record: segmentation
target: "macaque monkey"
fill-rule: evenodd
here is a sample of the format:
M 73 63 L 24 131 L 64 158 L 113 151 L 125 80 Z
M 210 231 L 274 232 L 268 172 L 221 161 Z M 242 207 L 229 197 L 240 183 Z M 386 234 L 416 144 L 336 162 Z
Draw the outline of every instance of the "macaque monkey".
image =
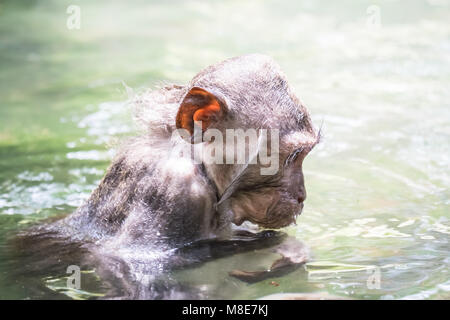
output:
M 86 202 L 72 214 L 62 220 L 40 227 L 41 232 L 80 243 L 92 243 L 91 250 L 114 256 L 122 252 L 177 249 L 182 260 L 188 244 L 195 246 L 212 240 L 217 241 L 231 239 L 231 227 L 247 221 L 267 229 L 278 229 L 295 222 L 297 216 L 301 213 L 306 196 L 302 167 L 303 160 L 319 140 L 319 134 L 314 128 L 306 108 L 294 94 L 278 65 L 269 57 L 257 53 L 233 58 L 208 67 L 199 73 L 185 86 L 169 86 L 142 94 L 132 100 L 136 110 L 136 119 L 144 129 L 142 135 L 128 140 L 121 146 L 102 180 Z M 233 163 L 243 152 L 251 154 L 252 147 L 258 152 L 259 145 L 244 140 L 243 149 L 236 148 L 234 155 L 228 156 L 229 145 L 249 129 L 254 129 L 259 142 L 263 135 L 261 130 L 266 130 L 267 153 L 270 162 L 251 161 L 250 156 L 239 163 Z M 276 271 L 305 261 L 304 253 L 287 254 L 283 247 L 278 248 L 283 257 L 270 268 Z M 232 275 L 247 281 L 262 279 L 271 273 L 232 271 Z M 224 148 L 219 150 L 215 139 L 205 139 L 209 131 L 224 136 Z M 204 161 L 205 154 L 212 154 L 217 161 Z M 202 144 L 203 152 L 199 155 L 191 151 Z M 273 242 L 283 245 L 278 235 Z M 275 169 L 269 174 L 264 174 L 264 169 Z M 230 128 L 239 134 L 230 136 Z

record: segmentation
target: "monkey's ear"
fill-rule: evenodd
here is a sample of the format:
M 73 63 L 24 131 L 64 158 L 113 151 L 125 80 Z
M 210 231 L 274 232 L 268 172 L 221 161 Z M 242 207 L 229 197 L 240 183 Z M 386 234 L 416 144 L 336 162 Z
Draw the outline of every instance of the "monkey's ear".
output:
M 212 124 L 223 118 L 226 112 L 225 105 L 213 94 L 199 87 L 192 87 L 184 98 L 179 108 L 176 118 L 176 127 L 179 129 L 186 129 L 192 136 L 194 133 L 194 122 L 202 121 L 202 133 Z

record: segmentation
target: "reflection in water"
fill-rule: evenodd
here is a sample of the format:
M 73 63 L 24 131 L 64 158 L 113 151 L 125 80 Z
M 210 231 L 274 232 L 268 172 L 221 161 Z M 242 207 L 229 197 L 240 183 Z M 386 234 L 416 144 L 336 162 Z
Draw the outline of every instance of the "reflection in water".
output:
M 242 230 L 235 231 L 234 236 L 227 240 L 202 240 L 177 249 L 158 251 L 154 249 L 135 247 L 112 250 L 92 243 L 78 242 L 51 231 L 46 231 L 46 227 L 39 226 L 28 230 L 10 240 L 9 249 L 6 256 L 12 270 L 9 281 L 17 282 L 28 287 L 31 281 L 34 298 L 45 294 L 62 298 L 57 294 L 62 294 L 75 299 L 90 299 L 94 298 L 115 299 L 191 299 L 222 298 L 220 291 L 203 289 L 199 287 L 185 284 L 172 276 L 173 270 L 191 268 L 207 261 L 245 252 L 277 247 L 277 251 L 284 257 L 300 257 L 300 260 L 277 267 L 272 266 L 273 275 L 266 271 L 257 271 L 258 281 L 262 280 L 261 273 L 266 273 L 270 276 L 282 276 L 304 263 L 307 253 L 301 243 L 294 239 L 286 239 L 286 234 L 272 231 L 264 231 L 257 234 Z M 77 265 L 82 271 L 81 282 L 91 281 L 100 285 L 89 290 L 92 284 L 85 285 L 83 290 L 68 285 L 67 267 Z M 276 260 L 278 264 L 286 258 Z M 20 266 L 15 265 L 19 262 Z

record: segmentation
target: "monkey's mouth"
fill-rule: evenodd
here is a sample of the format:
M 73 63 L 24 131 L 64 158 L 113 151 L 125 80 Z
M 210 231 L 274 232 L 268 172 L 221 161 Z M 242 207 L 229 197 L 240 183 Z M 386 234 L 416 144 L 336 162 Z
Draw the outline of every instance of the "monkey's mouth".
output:
M 296 223 L 297 218 L 302 212 L 304 206 L 302 202 L 299 209 L 286 212 L 289 210 L 276 210 L 270 211 L 262 217 L 255 216 L 251 215 L 244 217 L 235 216 L 233 223 L 237 225 L 241 225 L 244 221 L 248 221 L 257 225 L 262 228 L 271 229 L 278 229 L 283 228 Z

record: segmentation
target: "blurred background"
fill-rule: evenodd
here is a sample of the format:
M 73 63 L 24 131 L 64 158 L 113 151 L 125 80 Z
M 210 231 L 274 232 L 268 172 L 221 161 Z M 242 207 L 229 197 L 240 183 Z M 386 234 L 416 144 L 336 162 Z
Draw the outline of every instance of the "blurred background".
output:
M 184 84 L 204 67 L 229 57 L 255 52 L 269 54 L 280 64 L 297 94 L 307 105 L 317 127 L 322 126 L 324 140 L 306 159 L 304 166 L 308 197 L 305 208 L 296 225 L 285 230 L 310 246 L 313 258 L 305 267 L 283 277 L 248 285 L 228 277 L 227 272 L 236 268 L 250 269 L 268 267 L 272 257 L 256 253 L 246 253 L 213 261 L 197 268 L 176 272 L 172 276 L 182 283 L 203 288 L 211 298 L 255 298 L 279 292 L 322 292 L 359 299 L 450 299 L 450 215 L 449 211 L 450 101 L 450 1 L 440 0 L 386 1 L 312 1 L 164 1 L 0 0 L 0 298 L 49 298 L 11 279 L 11 263 L 6 255 L 6 237 L 37 221 L 71 212 L 85 200 L 102 177 L 113 153 L 110 146 L 122 136 L 133 134 L 134 129 L 126 102 L 129 93 L 169 82 Z M 88 298 L 102 296 L 103 287 L 94 270 L 86 275 L 89 289 L 75 291 L 65 287 L 65 274 L 40 280 L 60 298 Z

